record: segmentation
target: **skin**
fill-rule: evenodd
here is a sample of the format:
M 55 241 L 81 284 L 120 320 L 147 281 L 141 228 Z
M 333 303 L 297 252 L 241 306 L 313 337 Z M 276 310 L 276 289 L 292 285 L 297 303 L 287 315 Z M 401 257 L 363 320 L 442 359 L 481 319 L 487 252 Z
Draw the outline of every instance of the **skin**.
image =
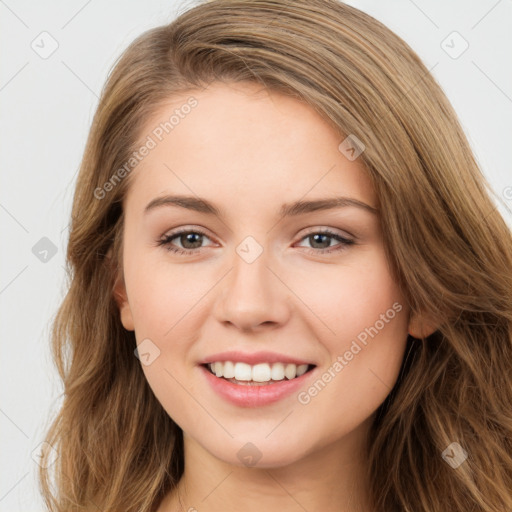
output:
M 409 322 L 409 311 L 387 265 L 378 215 L 352 206 L 281 218 L 278 211 L 283 203 L 346 196 L 378 208 L 376 195 L 360 158 L 351 161 L 337 148 L 342 140 L 310 106 L 252 83 L 214 84 L 203 90 L 170 99 L 146 125 L 141 141 L 192 94 L 199 103 L 134 169 L 133 181 L 123 204 L 125 210 L 123 268 L 115 289 L 122 323 L 127 330 L 134 330 L 138 344 L 148 337 L 161 353 L 142 369 L 159 402 L 184 432 L 185 472 L 176 490 L 166 495 L 157 512 L 195 509 L 201 512 L 218 510 L 343 511 L 368 511 L 368 483 L 364 477 L 366 437 L 377 410 L 397 380 L 408 333 L 420 335 L 415 319 Z M 236 407 L 216 394 L 207 383 L 197 362 L 212 353 L 235 349 L 247 352 L 266 350 L 292 355 L 317 364 L 317 378 L 348 350 L 358 334 L 374 324 L 396 302 L 403 307 L 307 405 L 298 402 L 297 393 L 261 408 Z M 145 206 L 155 198 L 167 194 L 195 195 L 214 203 L 223 215 L 211 215 L 174 206 L 163 206 L 144 213 Z M 186 255 L 173 253 L 157 242 L 180 227 L 202 230 L 207 236 L 190 241 L 179 236 L 169 245 L 194 251 Z M 250 265 L 236 253 L 236 247 L 249 235 L 265 250 Z M 262 453 L 255 467 L 245 467 L 236 454 L 249 441 Z M 316 243 L 309 236 L 326 228 L 356 242 L 345 247 L 332 237 Z M 322 248 L 336 249 L 342 250 L 322 254 Z M 306 391 L 312 384 L 311 378 L 301 389 Z

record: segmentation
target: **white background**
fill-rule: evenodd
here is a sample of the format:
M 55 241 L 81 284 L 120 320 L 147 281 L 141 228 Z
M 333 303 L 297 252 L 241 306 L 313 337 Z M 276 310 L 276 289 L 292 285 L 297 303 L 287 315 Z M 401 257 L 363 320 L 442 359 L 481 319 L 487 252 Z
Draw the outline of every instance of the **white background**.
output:
M 102 2 L 91 0 L 32 2 L 21 0 L 0 0 L 0 46 L 1 158 L 0 223 L 2 231 L 0 278 L 1 349 L 0 366 L 0 512 L 30 512 L 44 510 L 36 482 L 36 464 L 31 455 L 42 440 L 49 414 L 59 405 L 61 388 L 49 353 L 49 329 L 52 318 L 64 294 L 64 258 L 73 189 L 82 153 L 99 94 L 111 66 L 126 46 L 143 31 L 168 22 L 194 3 L 158 0 Z M 367 12 L 383 22 L 411 45 L 436 77 L 454 106 L 485 174 L 504 203 L 512 208 L 512 151 L 512 30 L 512 0 L 506 0 L 435 0 L 353 0 L 348 3 Z M 31 248 L 45 236 L 56 246 L 56 254 L 45 262 L 36 257 Z M 45 60 L 30 45 L 50 47 L 50 36 L 39 36 L 45 30 L 58 44 L 56 51 Z M 470 47 L 455 60 L 441 46 L 450 46 L 452 54 L 463 48 L 464 41 L 452 31 L 458 32 Z M 510 214 L 498 203 L 499 209 L 510 225 Z

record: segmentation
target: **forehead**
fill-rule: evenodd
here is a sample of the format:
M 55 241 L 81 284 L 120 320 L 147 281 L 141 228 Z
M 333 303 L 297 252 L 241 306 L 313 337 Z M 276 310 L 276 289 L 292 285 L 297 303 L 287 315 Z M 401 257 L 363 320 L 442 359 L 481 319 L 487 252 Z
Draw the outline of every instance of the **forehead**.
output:
M 350 161 L 340 150 L 339 146 L 343 139 L 310 105 L 286 95 L 269 91 L 254 83 L 228 84 L 214 83 L 204 90 L 192 90 L 183 95 L 169 98 L 145 124 L 138 140 L 153 140 L 152 148 L 132 172 L 132 181 L 126 200 L 139 210 L 158 195 L 165 193 L 196 195 L 235 207 L 251 203 L 256 209 L 270 205 L 278 209 L 286 200 L 309 199 L 348 195 L 376 206 L 376 196 L 361 158 Z

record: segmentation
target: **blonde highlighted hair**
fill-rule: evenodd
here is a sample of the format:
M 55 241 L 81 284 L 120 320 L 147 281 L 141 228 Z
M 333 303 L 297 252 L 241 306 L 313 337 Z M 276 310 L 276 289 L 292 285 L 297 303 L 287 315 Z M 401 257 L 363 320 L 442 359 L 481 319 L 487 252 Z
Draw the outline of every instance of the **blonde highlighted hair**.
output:
M 164 410 L 149 387 L 135 355 L 135 334 L 123 329 L 112 289 L 121 270 L 123 199 L 131 183 L 130 174 L 99 199 L 97 192 L 128 159 L 143 137 L 142 126 L 164 101 L 217 81 L 252 81 L 307 102 L 343 137 L 352 133 L 366 145 L 361 157 L 378 195 L 385 248 L 391 269 L 413 313 L 436 320 L 437 331 L 421 340 L 410 337 L 397 383 L 378 411 L 368 442 L 368 473 L 375 512 L 503 512 L 512 510 L 512 235 L 492 200 L 494 194 L 480 170 L 454 112 L 438 84 L 411 48 L 381 23 L 361 11 L 334 0 L 212 0 L 189 9 L 170 24 L 147 31 L 128 46 L 107 79 L 92 125 L 75 189 L 67 255 L 69 290 L 53 321 L 52 352 L 64 386 L 63 403 L 48 431 L 46 440 L 60 455 L 52 466 L 40 470 L 41 492 L 51 512 L 72 512 L 86 509 L 107 512 L 151 512 L 178 482 L 184 469 L 182 432 Z M 456 441 L 467 453 L 467 459 L 455 469 L 441 455 Z

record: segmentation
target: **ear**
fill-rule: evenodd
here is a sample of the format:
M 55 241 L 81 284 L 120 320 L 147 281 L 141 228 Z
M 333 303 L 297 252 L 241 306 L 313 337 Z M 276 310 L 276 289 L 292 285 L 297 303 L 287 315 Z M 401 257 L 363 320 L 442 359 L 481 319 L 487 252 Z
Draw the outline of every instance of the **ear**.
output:
M 416 314 L 412 314 L 412 315 L 409 321 L 409 326 L 408 330 L 409 334 L 415 338 L 420 339 L 425 338 L 429 336 L 437 330 L 439 326 L 439 322 L 435 319 L 427 315 Z
M 112 248 L 110 248 L 106 256 L 110 267 L 116 274 L 116 278 L 113 290 L 113 295 L 116 303 L 119 309 L 121 322 L 126 330 L 134 331 L 134 326 L 133 317 L 128 300 L 124 277 L 122 270 L 118 269 L 111 261 L 112 253 Z

